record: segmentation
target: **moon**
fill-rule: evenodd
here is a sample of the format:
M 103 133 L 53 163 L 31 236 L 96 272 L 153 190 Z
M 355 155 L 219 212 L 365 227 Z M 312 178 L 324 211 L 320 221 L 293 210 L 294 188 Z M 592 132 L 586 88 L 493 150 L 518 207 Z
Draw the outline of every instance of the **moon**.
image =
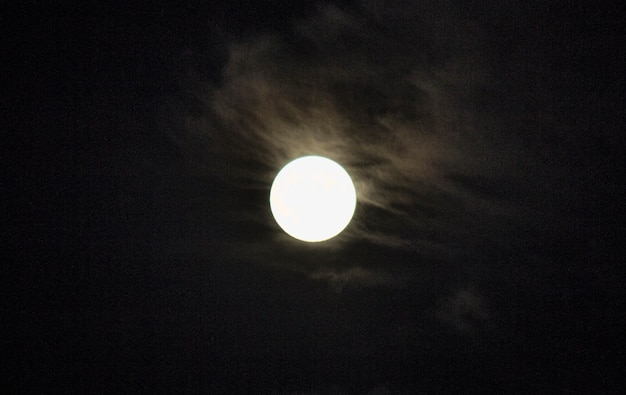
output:
M 356 207 L 356 191 L 351 178 L 344 168 L 332 160 L 321 156 L 306 156 L 295 159 L 284 166 L 278 173 L 273 182 L 270 193 L 270 205 L 272 213 L 278 225 L 289 235 L 299 240 L 307 242 L 319 242 L 327 240 L 336 236 L 344 230 L 350 222 Z

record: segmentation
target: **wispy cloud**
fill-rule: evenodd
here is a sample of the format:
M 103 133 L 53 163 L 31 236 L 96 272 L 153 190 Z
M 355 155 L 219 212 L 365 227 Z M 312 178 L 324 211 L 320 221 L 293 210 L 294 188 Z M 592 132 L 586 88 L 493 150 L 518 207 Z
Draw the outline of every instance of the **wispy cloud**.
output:
M 456 290 L 441 301 L 437 314 L 439 319 L 450 326 L 456 331 L 462 334 L 471 336 L 482 330 L 487 329 L 491 324 L 491 318 L 485 301 L 476 290 L 465 288 Z
M 203 112 L 187 119 L 188 141 L 206 141 L 206 155 L 214 157 L 211 169 L 242 190 L 268 190 L 274 175 L 287 162 L 302 155 L 315 154 L 334 159 L 346 168 L 355 182 L 359 206 L 352 223 L 339 240 L 371 243 L 392 248 L 412 249 L 428 256 L 453 255 L 466 248 L 498 239 L 498 243 L 507 243 L 506 229 L 513 223 L 527 219 L 533 207 L 515 197 L 525 190 L 514 185 L 529 185 L 531 175 L 543 168 L 537 161 L 520 159 L 527 153 L 513 143 L 502 144 L 484 135 L 498 133 L 498 121 L 485 122 L 468 101 L 476 99 L 491 73 L 488 63 L 481 59 L 480 36 L 468 39 L 473 27 L 453 12 L 441 13 L 427 7 L 417 11 L 400 7 L 390 10 L 372 1 L 358 12 L 348 13 L 336 7 L 321 7 L 315 15 L 305 20 L 295 21 L 292 36 L 268 35 L 241 40 L 231 44 L 221 83 L 200 94 L 204 102 Z M 349 275 L 344 272 L 318 272 L 314 276 L 336 282 L 347 276 L 356 280 L 358 270 Z M 268 217 L 252 213 L 244 218 L 252 222 L 267 221 Z

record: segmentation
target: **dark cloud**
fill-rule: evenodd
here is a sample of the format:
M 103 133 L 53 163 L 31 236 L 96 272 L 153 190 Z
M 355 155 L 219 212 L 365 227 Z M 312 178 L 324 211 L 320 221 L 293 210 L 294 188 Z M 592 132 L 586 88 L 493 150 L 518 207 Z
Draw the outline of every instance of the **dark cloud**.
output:
M 461 333 L 470 335 L 477 331 L 485 330 L 489 325 L 490 319 L 487 307 L 482 297 L 478 294 L 468 289 L 461 289 L 454 292 L 455 293 L 442 300 L 438 313 L 439 317 L 445 322 Z

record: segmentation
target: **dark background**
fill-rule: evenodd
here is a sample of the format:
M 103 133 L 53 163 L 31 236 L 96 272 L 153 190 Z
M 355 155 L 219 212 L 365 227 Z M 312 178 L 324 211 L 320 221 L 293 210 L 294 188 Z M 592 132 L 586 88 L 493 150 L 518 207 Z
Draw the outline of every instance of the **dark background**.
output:
M 226 92 L 232 48 L 268 35 L 283 40 L 276 68 L 325 63 L 334 45 L 318 51 L 293 31 L 301 21 L 316 20 L 328 4 L 272 1 L 192 2 L 179 6 L 155 3 L 24 5 L 5 11 L 3 109 L 6 127 L 2 140 L 2 386 L 10 392 L 291 393 L 618 393 L 624 372 L 623 209 L 621 198 L 623 147 L 624 37 L 619 9 L 605 2 L 481 2 L 432 6 L 426 20 L 450 13 L 481 37 L 480 54 L 491 71 L 470 93 L 449 88 L 446 97 L 461 97 L 466 115 L 486 128 L 471 135 L 497 147 L 492 151 L 467 146 L 468 154 L 498 164 L 497 155 L 521 157 L 519 167 L 506 165 L 500 172 L 447 171 L 442 176 L 459 188 L 448 195 L 414 195 L 392 216 L 393 201 L 408 188 L 400 182 L 379 187 L 391 203 L 359 205 L 354 227 L 335 244 L 310 246 L 285 238 L 274 223 L 266 203 L 271 179 L 283 157 L 268 160 L 263 144 L 238 151 L 221 135 L 239 136 L 235 127 L 210 112 L 211 92 Z M 377 77 L 366 73 L 359 84 L 336 77 L 337 90 L 329 89 L 345 114 L 394 114 L 410 125 L 415 114 L 403 104 L 432 98 L 406 99 L 403 88 L 379 89 Z M 365 30 L 389 34 L 354 52 L 380 54 L 375 46 L 395 37 L 401 42 L 420 22 L 400 24 L 363 3 L 346 1 L 333 8 L 364 22 Z M 391 161 L 386 156 L 398 146 L 369 157 L 350 155 L 347 168 L 363 180 Z M 466 195 L 485 200 L 487 209 L 526 207 L 516 219 L 491 219 L 466 209 Z M 437 69 L 460 48 L 444 42 L 423 47 L 422 69 Z M 389 57 L 365 61 L 398 70 L 415 66 L 411 57 L 389 40 Z M 406 1 L 381 6 L 401 15 L 419 3 Z M 352 35 L 335 43 L 348 60 L 353 49 Z M 373 135 L 363 134 L 363 144 L 385 145 Z M 411 228 L 413 218 L 438 226 Z M 439 26 L 435 33 L 443 37 L 453 27 Z M 429 133 L 444 142 L 447 138 L 434 129 Z M 203 128 L 184 120 L 205 120 Z M 423 253 L 427 243 L 441 247 Z M 507 128 L 523 120 L 524 129 Z

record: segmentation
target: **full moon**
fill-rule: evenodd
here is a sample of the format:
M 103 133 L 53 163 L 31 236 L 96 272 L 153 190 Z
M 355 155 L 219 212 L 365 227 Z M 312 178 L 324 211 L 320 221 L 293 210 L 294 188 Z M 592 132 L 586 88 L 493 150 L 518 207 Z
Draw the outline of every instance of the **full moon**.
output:
M 348 173 L 337 163 L 327 158 L 318 156 L 306 156 L 291 161 L 280 170 L 275 178 L 270 191 L 270 205 L 273 216 L 280 227 L 288 234 L 297 239 L 308 242 L 320 242 L 334 237 L 344 230 L 349 223 L 354 213 L 356 205 L 356 192 L 352 181 Z

